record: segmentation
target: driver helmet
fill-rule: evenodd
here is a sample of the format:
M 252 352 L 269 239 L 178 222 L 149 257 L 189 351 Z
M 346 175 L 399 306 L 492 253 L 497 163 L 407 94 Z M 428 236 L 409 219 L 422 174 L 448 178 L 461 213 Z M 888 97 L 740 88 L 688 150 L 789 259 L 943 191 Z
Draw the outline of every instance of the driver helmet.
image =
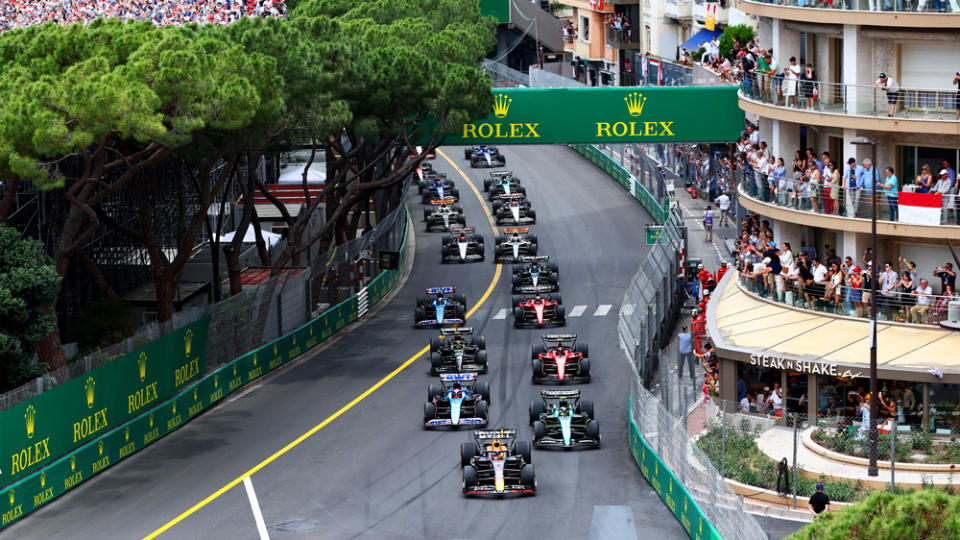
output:
M 453 390 L 461 390 L 461 384 L 459 381 L 455 381 L 452 387 Z
M 569 411 L 569 405 L 567 401 L 565 400 L 561 400 L 558 404 L 558 409 L 561 414 L 567 414 Z

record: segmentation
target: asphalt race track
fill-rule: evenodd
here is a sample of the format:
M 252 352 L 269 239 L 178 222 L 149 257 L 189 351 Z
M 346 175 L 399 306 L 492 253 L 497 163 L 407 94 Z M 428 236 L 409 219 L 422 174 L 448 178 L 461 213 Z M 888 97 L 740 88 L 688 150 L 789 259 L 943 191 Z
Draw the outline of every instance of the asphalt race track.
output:
M 520 177 L 537 212 L 540 252 L 559 264 L 561 292 L 569 324 L 558 332 L 575 333 L 590 346 L 593 381 L 580 386 L 584 398 L 594 400 L 603 440 L 600 450 L 558 451 L 533 450 L 539 488 L 536 497 L 501 500 L 464 499 L 460 491 L 459 443 L 470 439 L 469 431 L 424 431 L 421 423 L 427 385 L 437 381 L 428 375 L 427 354 L 314 433 L 256 470 L 250 477 L 269 537 L 332 539 L 363 538 L 610 538 L 600 530 L 621 530 L 631 516 L 638 538 L 679 539 L 688 536 L 641 475 L 628 453 L 626 432 L 630 369 L 617 344 L 617 311 L 630 278 L 646 255 L 642 227 L 650 218 L 615 182 L 575 152 L 562 146 L 501 147 L 510 170 Z M 203 501 L 207 502 L 169 528 L 159 538 L 259 538 L 245 481 L 210 497 L 343 408 L 422 349 L 437 332 L 411 327 L 415 299 L 426 287 L 452 285 L 466 295 L 471 309 L 494 279 L 493 234 L 481 202 L 457 171 L 440 155 L 433 164 L 456 182 L 469 224 L 486 237 L 486 262 L 440 265 L 440 233 L 423 233 L 421 205 L 414 189 L 408 199 L 416 228 L 416 257 L 411 275 L 399 293 L 383 308 L 311 359 L 266 379 L 260 387 L 220 406 L 29 516 L 3 534 L 11 538 L 144 538 Z M 529 440 L 528 405 L 541 388 L 530 384 L 529 347 L 546 331 L 513 328 L 510 308 L 510 266 L 506 264 L 492 293 L 467 322 L 487 343 L 491 372 L 482 378 L 491 384 L 490 427 L 515 427 Z M 462 169 L 480 191 L 489 169 L 470 169 L 461 147 L 446 147 L 442 152 Z

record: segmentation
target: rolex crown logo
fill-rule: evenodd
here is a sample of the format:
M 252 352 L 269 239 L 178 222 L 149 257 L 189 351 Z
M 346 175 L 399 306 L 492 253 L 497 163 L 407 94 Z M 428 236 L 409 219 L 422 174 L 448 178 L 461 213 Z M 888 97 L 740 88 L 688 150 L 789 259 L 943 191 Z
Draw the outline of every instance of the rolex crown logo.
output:
M 194 387 L 193 392 L 193 397 L 194 401 L 196 401 L 198 397 L 198 388 L 196 387 Z
M 40 475 L 39 475 L 41 486 L 41 488 L 45 488 L 45 483 L 46 475 L 45 471 L 41 471 Z
M 154 417 L 153 413 L 150 413 L 149 418 L 148 416 L 149 424 L 150 428 L 152 428 L 154 424 Z
M 142 383 L 145 379 L 146 375 L 147 359 L 147 355 L 145 352 L 141 352 L 138 359 L 139 377 Z
M 293 334 L 292 339 L 292 344 L 295 345 L 296 345 L 296 334 Z
M 172 403 L 172 414 L 176 414 L 177 403 L 178 402 L 174 401 Z
M 513 99 L 502 93 L 498 93 L 494 95 L 494 104 L 493 108 L 494 114 L 497 118 L 504 118 L 507 116 L 512 100 Z
M 92 409 L 94 402 L 95 381 L 93 377 L 88 377 L 85 384 L 85 391 L 87 407 Z
M 98 442 L 98 453 L 101 457 L 103 454 L 103 450 L 104 444 L 103 440 L 102 440 Z
M 624 99 L 627 105 L 628 111 L 631 116 L 636 117 L 641 116 L 646 99 L 641 93 L 636 92 L 632 92 L 625 97 Z
M 192 329 L 188 329 L 184 335 L 185 345 L 185 353 L 186 357 L 190 357 L 192 347 L 193 335 Z
M 273 348 L 273 352 L 274 356 L 277 356 L 278 354 L 278 345 L 275 343 L 274 342 Z
M 253 365 L 256 366 L 258 360 L 257 355 L 258 354 L 254 353 L 253 358 Z M 276 355 L 276 350 L 275 353 Z
M 76 466 L 76 458 L 75 456 L 71 456 L 70 458 L 70 462 L 71 472 L 73 472 L 75 470 Z
M 129 427 L 126 427 L 124 431 L 124 438 L 125 442 L 129 441 L 129 436 L 130 432 Z
M 15 502 L 15 491 L 16 490 L 12 489 L 8 492 L 9 498 L 10 506 L 13 506 Z
M 214 380 L 214 384 L 215 388 L 218 388 L 218 374 L 215 374 Z
M 36 413 L 35 407 L 30 403 L 26 408 L 25 413 L 26 431 L 28 439 L 32 439 L 35 431 Z
M 233 365 L 233 377 L 236 377 L 237 373 L 237 365 L 235 362 Z

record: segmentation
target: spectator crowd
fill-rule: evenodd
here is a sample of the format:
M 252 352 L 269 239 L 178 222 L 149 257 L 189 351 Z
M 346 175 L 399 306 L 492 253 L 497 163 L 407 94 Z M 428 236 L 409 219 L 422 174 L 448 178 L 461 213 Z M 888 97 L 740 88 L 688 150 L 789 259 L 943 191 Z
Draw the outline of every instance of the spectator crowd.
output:
M 283 0 L 0 0 L 0 31 L 52 22 L 57 24 L 88 23 L 98 18 L 117 18 L 127 20 L 151 21 L 158 25 L 180 25 L 190 23 L 227 25 L 243 17 L 282 17 L 286 15 L 286 8 Z

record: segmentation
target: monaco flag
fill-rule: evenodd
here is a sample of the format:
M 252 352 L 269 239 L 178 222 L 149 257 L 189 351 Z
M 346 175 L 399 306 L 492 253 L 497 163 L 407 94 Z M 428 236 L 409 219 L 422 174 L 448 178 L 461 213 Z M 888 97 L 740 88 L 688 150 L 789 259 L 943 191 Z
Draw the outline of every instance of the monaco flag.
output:
M 899 222 L 927 225 L 939 225 L 941 218 L 942 196 L 938 193 L 918 193 L 900 192 L 898 195 L 899 217 Z

